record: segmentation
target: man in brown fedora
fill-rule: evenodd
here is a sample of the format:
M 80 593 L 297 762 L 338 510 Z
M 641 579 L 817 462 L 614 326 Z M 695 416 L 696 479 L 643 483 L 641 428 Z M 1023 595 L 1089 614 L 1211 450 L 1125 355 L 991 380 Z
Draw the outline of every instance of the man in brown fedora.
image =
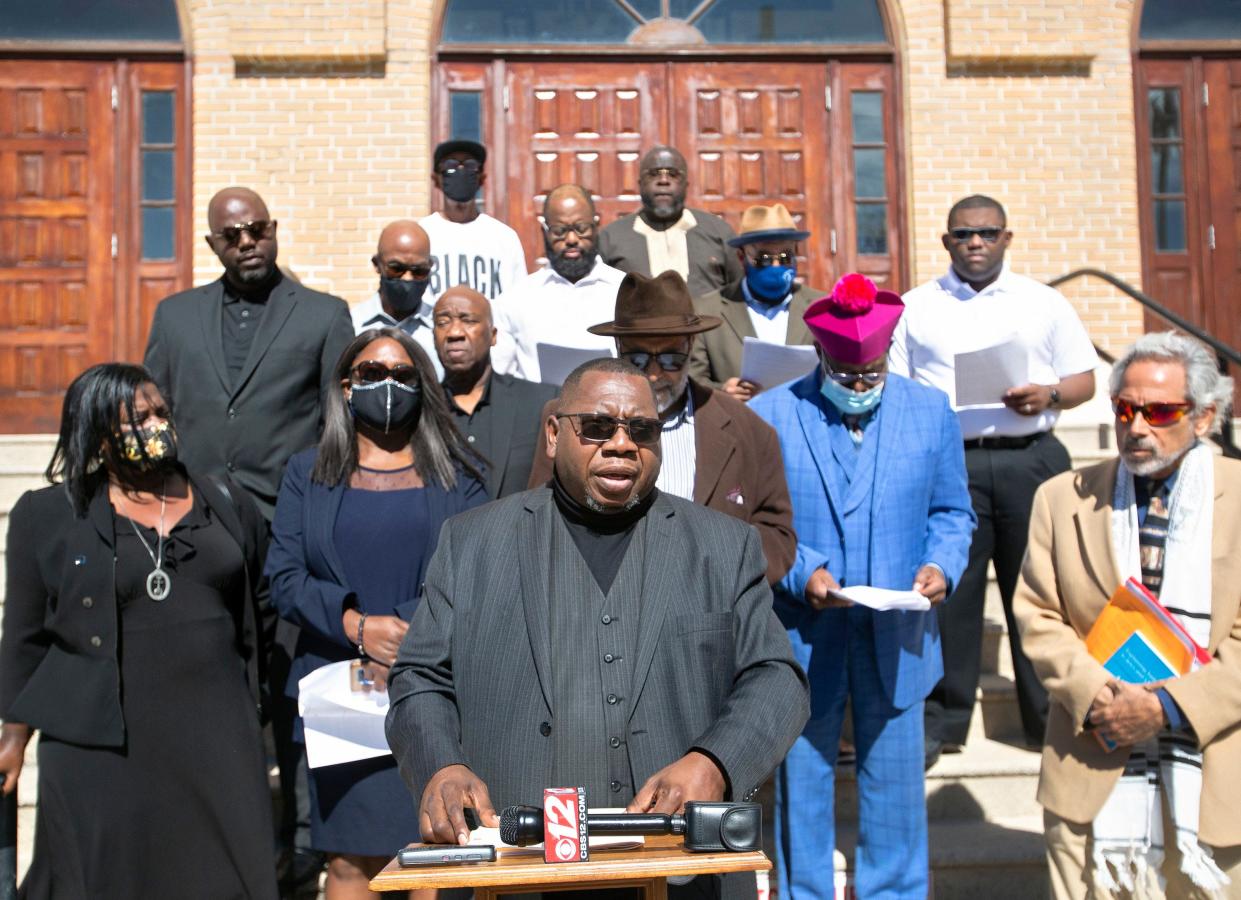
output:
M 810 345 L 813 339 L 802 318 L 808 306 L 828 292 L 796 283 L 798 243 L 808 238 L 811 232 L 799 229 L 784 204 L 751 206 L 742 214 L 740 234 L 728 242 L 735 249 L 746 274 L 717 291 L 694 298 L 694 306 L 700 315 L 721 318 L 726 326 L 700 340 L 689 365 L 691 376 L 744 401 L 770 385 L 758 385 L 740 378 L 744 337 L 754 337 L 769 343 Z
M 634 272 L 625 276 L 618 293 L 614 320 L 588 328 L 591 333 L 615 338 L 618 355 L 643 371 L 652 385 L 661 422 L 662 463 L 656 487 L 662 490 L 743 520 L 758 529 L 766 559 L 768 582 L 776 582 L 788 571 L 797 550 L 790 501 L 776 432 L 741 402 L 690 377 L 689 362 L 697 337 L 719 327 L 720 318 L 697 315 L 685 281 L 675 272 L 667 271 L 652 279 Z M 536 451 L 530 486 L 545 485 L 551 476 L 552 463 L 546 452 Z M 544 418 L 552 411 L 544 407 Z

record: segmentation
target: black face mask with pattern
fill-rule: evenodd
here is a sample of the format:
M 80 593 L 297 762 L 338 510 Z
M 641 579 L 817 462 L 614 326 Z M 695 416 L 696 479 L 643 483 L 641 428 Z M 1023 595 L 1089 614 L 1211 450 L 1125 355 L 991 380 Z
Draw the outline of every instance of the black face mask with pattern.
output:
M 385 433 L 408 426 L 416 421 L 421 409 L 421 390 L 419 386 L 402 384 L 390 378 L 377 383 L 352 385 L 349 406 L 354 418 L 375 430 Z
M 119 462 L 140 471 L 154 471 L 171 467 L 176 462 L 178 453 L 176 435 L 168 422 L 160 422 L 148 428 L 127 428 L 118 436 L 121 447 L 121 454 Z

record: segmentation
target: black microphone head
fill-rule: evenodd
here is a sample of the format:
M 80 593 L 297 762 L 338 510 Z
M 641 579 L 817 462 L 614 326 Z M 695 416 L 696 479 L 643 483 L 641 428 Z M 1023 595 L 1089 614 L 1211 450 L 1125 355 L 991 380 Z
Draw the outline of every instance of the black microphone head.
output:
M 500 815 L 499 835 L 503 842 L 512 846 L 524 847 L 539 843 L 543 840 L 543 814 L 539 808 L 526 805 L 517 805 L 505 808 Z

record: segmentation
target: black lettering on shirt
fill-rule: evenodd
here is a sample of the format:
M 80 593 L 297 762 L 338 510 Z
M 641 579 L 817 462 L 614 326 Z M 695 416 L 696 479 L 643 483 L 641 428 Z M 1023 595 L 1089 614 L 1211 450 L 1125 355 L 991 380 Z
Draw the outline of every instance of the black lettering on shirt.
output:
M 495 299 L 501 294 L 500 271 L 500 261 L 494 258 L 490 260 L 490 288 L 489 299 Z
M 471 278 L 469 268 L 469 258 L 462 253 L 458 258 L 457 284 L 469 286 L 471 283 Z
M 475 256 L 473 260 L 473 286 L 476 291 L 485 294 L 484 285 L 487 269 L 487 260 L 480 256 Z

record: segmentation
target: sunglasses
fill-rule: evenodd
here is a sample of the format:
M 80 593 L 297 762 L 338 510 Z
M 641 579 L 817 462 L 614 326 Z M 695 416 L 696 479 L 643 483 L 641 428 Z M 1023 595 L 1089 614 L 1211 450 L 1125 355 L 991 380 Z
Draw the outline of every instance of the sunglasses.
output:
M 557 414 L 557 418 L 568 418 L 576 421 L 575 431 L 582 438 L 593 443 L 606 443 L 614 436 L 618 428 L 624 428 L 633 442 L 639 444 L 654 444 L 659 441 L 662 431 L 662 425 L 659 419 L 646 417 L 621 418 L 605 414 L 589 413 L 576 413 L 574 414 Z
M 686 364 L 690 354 L 675 352 L 669 352 L 653 353 L 636 351 L 623 353 L 619 355 L 641 370 L 646 370 L 651 360 L 654 359 L 662 370 L 668 372 L 680 372 Z
M 747 259 L 751 264 L 757 268 L 765 268 L 777 264 L 783 266 L 793 266 L 796 262 L 796 254 L 788 251 L 773 255 L 766 253 L 762 253 L 756 256 L 751 256 L 747 254 Z
M 415 366 L 407 364 L 399 364 L 391 367 L 376 361 L 364 361 L 353 366 L 349 373 L 354 384 L 375 384 L 391 379 L 398 383 L 414 387 L 420 387 L 420 377 Z
M 1139 405 L 1119 398 L 1113 400 L 1112 408 L 1119 421 L 1125 424 L 1131 424 L 1139 412 L 1147 424 L 1153 427 L 1165 427 L 1183 419 L 1192 408 L 1192 404 L 1187 402 L 1182 403 L 1154 402 Z
M 887 370 L 860 372 L 835 372 L 825 360 L 823 366 L 825 374 L 832 380 L 842 386 L 850 386 L 860 379 L 867 385 L 875 386 L 884 381 L 887 374 Z
M 255 220 L 228 226 L 217 232 L 213 232 L 212 236 L 223 241 L 229 246 L 233 246 L 239 243 L 242 233 L 249 235 L 255 241 L 270 238 L 274 232 L 276 225 L 276 220 Z
M 644 170 L 642 174 L 644 178 L 656 180 L 662 177 L 672 180 L 677 180 L 684 177 L 684 173 L 680 169 L 672 167 L 655 167 Z
M 406 272 L 412 273 L 414 279 L 419 281 L 426 280 L 437 267 L 437 259 L 433 256 L 429 262 L 421 263 L 406 264 L 396 261 L 382 262 L 376 257 L 371 261 L 381 269 L 386 276 L 395 279 L 401 279 Z
M 437 170 L 441 175 L 453 175 L 459 170 L 471 174 L 475 174 L 482 170 L 482 165 L 474 160 L 467 160 L 465 161 L 455 161 L 445 162 L 440 165 Z
M 569 225 L 543 226 L 552 239 L 557 241 L 562 240 L 572 231 L 579 237 L 586 237 L 593 233 L 596 226 L 594 222 L 579 222 Z
M 949 235 L 954 242 L 961 243 L 968 242 L 974 235 L 978 235 L 987 243 L 995 243 L 1004 232 L 1004 228 L 998 227 L 957 227 L 949 230 Z

